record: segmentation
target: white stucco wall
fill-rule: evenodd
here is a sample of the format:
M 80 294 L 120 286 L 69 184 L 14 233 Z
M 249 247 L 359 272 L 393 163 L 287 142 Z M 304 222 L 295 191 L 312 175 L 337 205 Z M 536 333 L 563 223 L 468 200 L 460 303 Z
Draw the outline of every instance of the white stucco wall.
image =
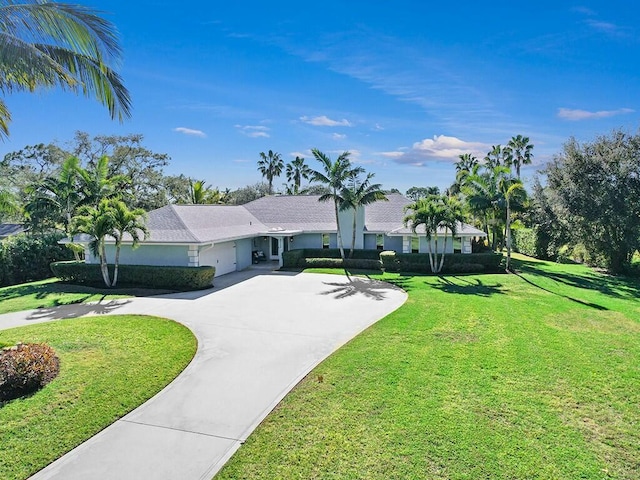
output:
M 295 235 L 293 238 L 293 242 L 290 242 L 289 249 L 291 250 L 295 249 L 312 248 L 322 248 L 322 233 L 316 233 L 314 234 L 307 234 Z
M 236 266 L 237 270 L 242 270 L 248 267 L 252 264 L 252 252 L 253 248 L 252 239 L 244 239 L 236 241 Z

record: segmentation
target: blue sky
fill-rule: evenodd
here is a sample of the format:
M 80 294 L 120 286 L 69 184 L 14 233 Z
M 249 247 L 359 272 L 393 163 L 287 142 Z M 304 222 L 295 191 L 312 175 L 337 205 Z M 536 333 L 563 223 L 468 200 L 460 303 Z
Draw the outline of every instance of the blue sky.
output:
M 310 148 L 318 148 L 334 157 L 346 150 L 352 151 L 352 160 L 376 174 L 376 181 L 403 191 L 412 186 L 448 186 L 454 178 L 453 164 L 459 153 L 471 152 L 481 157 L 495 144 L 505 144 L 513 135 L 524 134 L 534 145 L 534 165 L 522 171 L 528 179 L 573 136 L 584 142 L 618 127 L 635 133 L 640 125 L 640 7 L 631 2 L 421 2 L 415 1 L 233 2 L 190 1 L 181 5 L 171 1 L 95 1 L 81 2 L 105 12 L 120 32 L 124 55 L 120 71 L 133 97 L 133 117 L 122 125 L 110 120 L 107 111 L 95 101 L 56 91 L 9 95 L 5 100 L 13 114 L 10 139 L 0 145 L 2 155 L 31 144 L 70 141 L 76 129 L 95 134 L 143 133 L 147 148 L 172 156 L 168 174 L 182 173 L 221 188 L 236 188 L 262 180 L 256 168 L 259 151 L 275 150 L 287 161 L 300 154 L 314 167 Z

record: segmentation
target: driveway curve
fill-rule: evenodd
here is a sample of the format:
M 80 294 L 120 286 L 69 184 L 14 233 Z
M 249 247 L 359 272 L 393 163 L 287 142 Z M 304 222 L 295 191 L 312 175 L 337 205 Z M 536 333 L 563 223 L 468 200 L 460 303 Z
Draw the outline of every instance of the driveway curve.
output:
M 150 400 L 36 474 L 32 479 L 181 479 L 188 480 L 211 479 L 272 409 L 312 368 L 353 337 L 403 304 L 407 297 L 405 292 L 389 284 L 363 278 L 321 274 L 245 271 L 216 278 L 216 288 L 206 291 L 113 301 L 104 304 L 72 306 L 2 315 L 0 319 L 0 329 L 58 319 L 100 314 L 149 314 L 173 319 L 191 328 L 198 340 L 198 350 L 192 362 L 171 384 Z

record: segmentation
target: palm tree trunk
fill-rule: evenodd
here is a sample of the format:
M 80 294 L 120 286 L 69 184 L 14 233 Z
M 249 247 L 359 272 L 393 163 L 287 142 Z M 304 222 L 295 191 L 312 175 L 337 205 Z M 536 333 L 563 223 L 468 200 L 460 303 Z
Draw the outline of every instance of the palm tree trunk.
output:
M 114 287 L 116 286 L 118 278 L 119 257 L 120 251 L 120 245 L 118 244 L 117 243 L 116 248 L 114 263 L 114 271 L 113 280 L 111 286 Z
M 100 263 L 102 276 L 106 286 L 110 288 L 111 284 L 108 270 L 108 266 L 106 256 L 106 248 L 103 242 L 100 247 Z
M 432 254 L 431 241 L 430 237 L 426 237 L 430 264 L 430 268 L 432 272 L 432 273 L 436 273 L 435 269 L 435 265 Z M 436 257 L 436 263 L 437 261 L 437 255 Z
M 341 232 L 339 220 L 338 202 L 334 202 L 335 212 L 337 231 L 337 236 L 338 244 L 341 256 L 341 259 L 344 260 L 345 258 L 344 250 Z
M 444 233 L 445 233 L 444 238 L 443 249 L 442 256 L 440 262 L 440 264 L 438 269 L 438 273 L 440 273 L 443 267 L 445 257 L 447 241 L 447 232 L 446 227 Z
M 354 208 L 353 223 L 352 242 L 350 251 L 349 258 L 352 258 L 354 253 L 355 244 L 356 238 L 356 234 L 357 214 L 357 210 L 355 209 Z
M 508 198 L 507 202 L 506 231 L 507 254 L 506 267 L 506 271 L 508 272 L 510 271 L 511 249 L 511 238 L 510 215 L 510 204 Z
M 437 229 L 435 235 L 434 240 L 435 254 L 435 260 L 434 265 L 432 269 L 433 273 L 439 273 L 438 264 L 439 263 L 438 258 L 438 240 Z

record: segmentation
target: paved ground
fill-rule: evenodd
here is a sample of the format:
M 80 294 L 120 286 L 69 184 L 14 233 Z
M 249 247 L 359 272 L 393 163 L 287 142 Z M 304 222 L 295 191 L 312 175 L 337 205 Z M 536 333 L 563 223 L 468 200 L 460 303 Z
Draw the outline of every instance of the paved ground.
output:
M 230 274 L 216 279 L 216 287 L 208 291 L 114 301 L 97 305 L 79 305 L 0 316 L 0 328 L 4 328 L 83 315 L 138 313 L 172 318 L 188 326 L 196 335 L 199 345 L 195 358 L 179 377 L 155 397 L 31 478 L 42 479 L 211 479 L 268 413 L 314 366 L 355 335 L 404 303 L 407 294 L 389 285 L 360 278 L 314 274 L 254 271 Z

